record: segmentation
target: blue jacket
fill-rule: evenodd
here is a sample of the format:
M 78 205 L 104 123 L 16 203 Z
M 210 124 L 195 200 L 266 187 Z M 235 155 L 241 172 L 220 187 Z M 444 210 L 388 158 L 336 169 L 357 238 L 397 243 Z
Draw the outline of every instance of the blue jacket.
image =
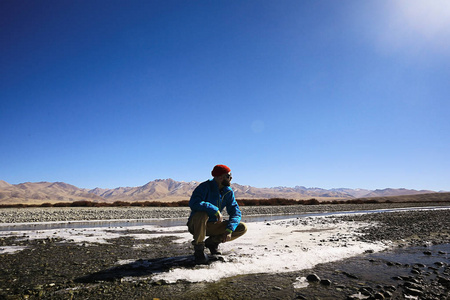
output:
M 227 229 L 232 232 L 239 225 L 241 218 L 241 212 L 237 202 L 235 199 L 233 190 L 229 187 L 224 187 L 220 192 L 217 182 L 213 179 L 204 182 L 197 186 L 193 192 L 189 202 L 189 205 L 191 209 L 191 214 L 189 220 L 196 212 L 205 211 L 209 216 L 208 222 L 217 222 L 217 212 L 221 212 L 226 206 L 226 210 L 229 216 L 229 221 Z

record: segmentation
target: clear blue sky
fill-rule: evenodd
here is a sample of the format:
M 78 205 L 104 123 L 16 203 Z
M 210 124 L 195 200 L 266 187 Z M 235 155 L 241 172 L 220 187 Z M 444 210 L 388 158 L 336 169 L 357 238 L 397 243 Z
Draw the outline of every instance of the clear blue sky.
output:
M 390 187 L 450 191 L 450 1 L 285 1 L 193 1 L 1 0 L 0 6 L 0 179 L 13 184 L 30 181 L 63 181 L 82 188 L 132 186 L 140 186 L 152 180 L 170 178 L 181 181 L 206 181 L 214 164 L 227 164 L 232 168 L 234 182 L 258 187 L 295 186 L 330 188 L 342 187 L 376 189 Z

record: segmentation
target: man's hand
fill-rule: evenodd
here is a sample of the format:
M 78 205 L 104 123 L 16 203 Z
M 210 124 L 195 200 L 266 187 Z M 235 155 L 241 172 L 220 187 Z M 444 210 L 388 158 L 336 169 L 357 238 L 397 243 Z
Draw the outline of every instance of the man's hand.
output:
M 215 223 L 219 223 L 223 222 L 223 218 L 222 214 L 218 211 L 217 215 L 216 213 L 217 217 L 217 222 Z
M 232 234 L 227 232 L 223 234 L 222 239 L 222 243 L 224 243 L 231 240 L 231 236 Z

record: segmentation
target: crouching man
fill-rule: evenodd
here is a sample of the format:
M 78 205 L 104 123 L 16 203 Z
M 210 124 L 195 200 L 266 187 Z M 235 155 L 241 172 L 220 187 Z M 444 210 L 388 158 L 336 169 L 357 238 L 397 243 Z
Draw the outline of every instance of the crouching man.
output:
M 201 264 L 206 264 L 209 260 L 208 255 L 204 253 L 204 248 L 207 247 L 212 255 L 220 255 L 218 248 L 220 243 L 231 241 L 245 234 L 247 230 L 246 224 L 241 222 L 241 213 L 233 191 L 230 186 L 232 177 L 230 168 L 224 165 L 216 165 L 211 172 L 213 178 L 200 184 L 193 192 L 189 202 L 191 213 L 187 224 L 189 232 L 193 235 L 194 254 L 196 263 Z M 223 220 L 222 211 L 225 206 L 230 220 Z M 205 241 L 206 235 L 208 237 Z

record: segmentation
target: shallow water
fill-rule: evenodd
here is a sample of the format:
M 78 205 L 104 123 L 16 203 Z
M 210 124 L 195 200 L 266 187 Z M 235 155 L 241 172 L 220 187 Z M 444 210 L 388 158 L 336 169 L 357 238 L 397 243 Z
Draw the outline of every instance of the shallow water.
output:
M 331 287 L 327 287 L 317 284 L 310 284 L 306 283 L 302 288 L 298 289 L 298 293 L 302 295 L 307 295 L 309 299 L 344 299 L 351 294 L 357 294 L 359 289 L 364 286 L 368 286 L 376 290 L 380 291 L 380 286 L 392 286 L 396 287 L 404 282 L 398 277 L 416 277 L 412 272 L 413 268 L 420 273 L 419 277 L 422 278 L 425 284 L 430 284 L 436 277 L 444 272 L 445 267 L 436 262 L 450 264 L 450 244 L 441 244 L 421 247 L 411 247 L 399 248 L 370 254 L 366 254 L 349 258 L 329 264 L 320 264 L 315 267 L 314 271 L 322 279 L 327 279 L 334 283 Z M 350 287 L 341 289 L 336 287 L 336 284 L 342 287 Z M 424 254 L 425 250 L 430 253 Z M 395 299 L 405 299 L 396 297 Z
M 408 265 L 423 264 L 428 266 L 432 266 L 436 262 L 440 260 L 445 262 L 450 263 L 450 243 L 446 244 L 432 245 L 420 247 L 412 247 L 400 248 L 386 252 L 382 252 L 370 254 L 369 257 L 382 260 L 396 262 L 404 265 Z M 425 250 L 431 252 L 431 254 L 424 254 Z
M 168 227 L 185 225 L 187 221 L 186 218 L 174 218 L 172 219 L 152 219 L 112 220 L 81 221 L 48 222 L 24 223 L 19 223 L 15 224 L 11 223 L 5 224 L 0 224 L 0 231 L 19 231 L 38 230 L 61 229 L 97 228 L 114 227 L 125 227 L 149 225 L 155 225 L 163 227 Z
M 187 221 L 186 218 L 171 218 L 169 219 L 154 219 L 108 220 L 86 221 L 43 222 L 27 223 L 19 223 L 15 224 L 11 223 L 4 224 L 0 224 L 0 231 L 16 231 L 39 230 L 70 228 L 86 228 L 119 227 L 124 227 L 148 225 L 155 225 L 163 227 L 180 226 L 185 225 Z M 329 212 L 278 215 L 275 214 L 265 215 L 244 216 L 241 221 L 245 222 L 250 222 L 273 221 L 286 219 L 311 217 L 320 216 L 334 216 L 354 214 L 372 213 L 395 212 L 426 210 L 435 210 L 450 209 L 450 206 L 442 206 L 436 207 L 414 207 L 386 209 L 349 211 Z

